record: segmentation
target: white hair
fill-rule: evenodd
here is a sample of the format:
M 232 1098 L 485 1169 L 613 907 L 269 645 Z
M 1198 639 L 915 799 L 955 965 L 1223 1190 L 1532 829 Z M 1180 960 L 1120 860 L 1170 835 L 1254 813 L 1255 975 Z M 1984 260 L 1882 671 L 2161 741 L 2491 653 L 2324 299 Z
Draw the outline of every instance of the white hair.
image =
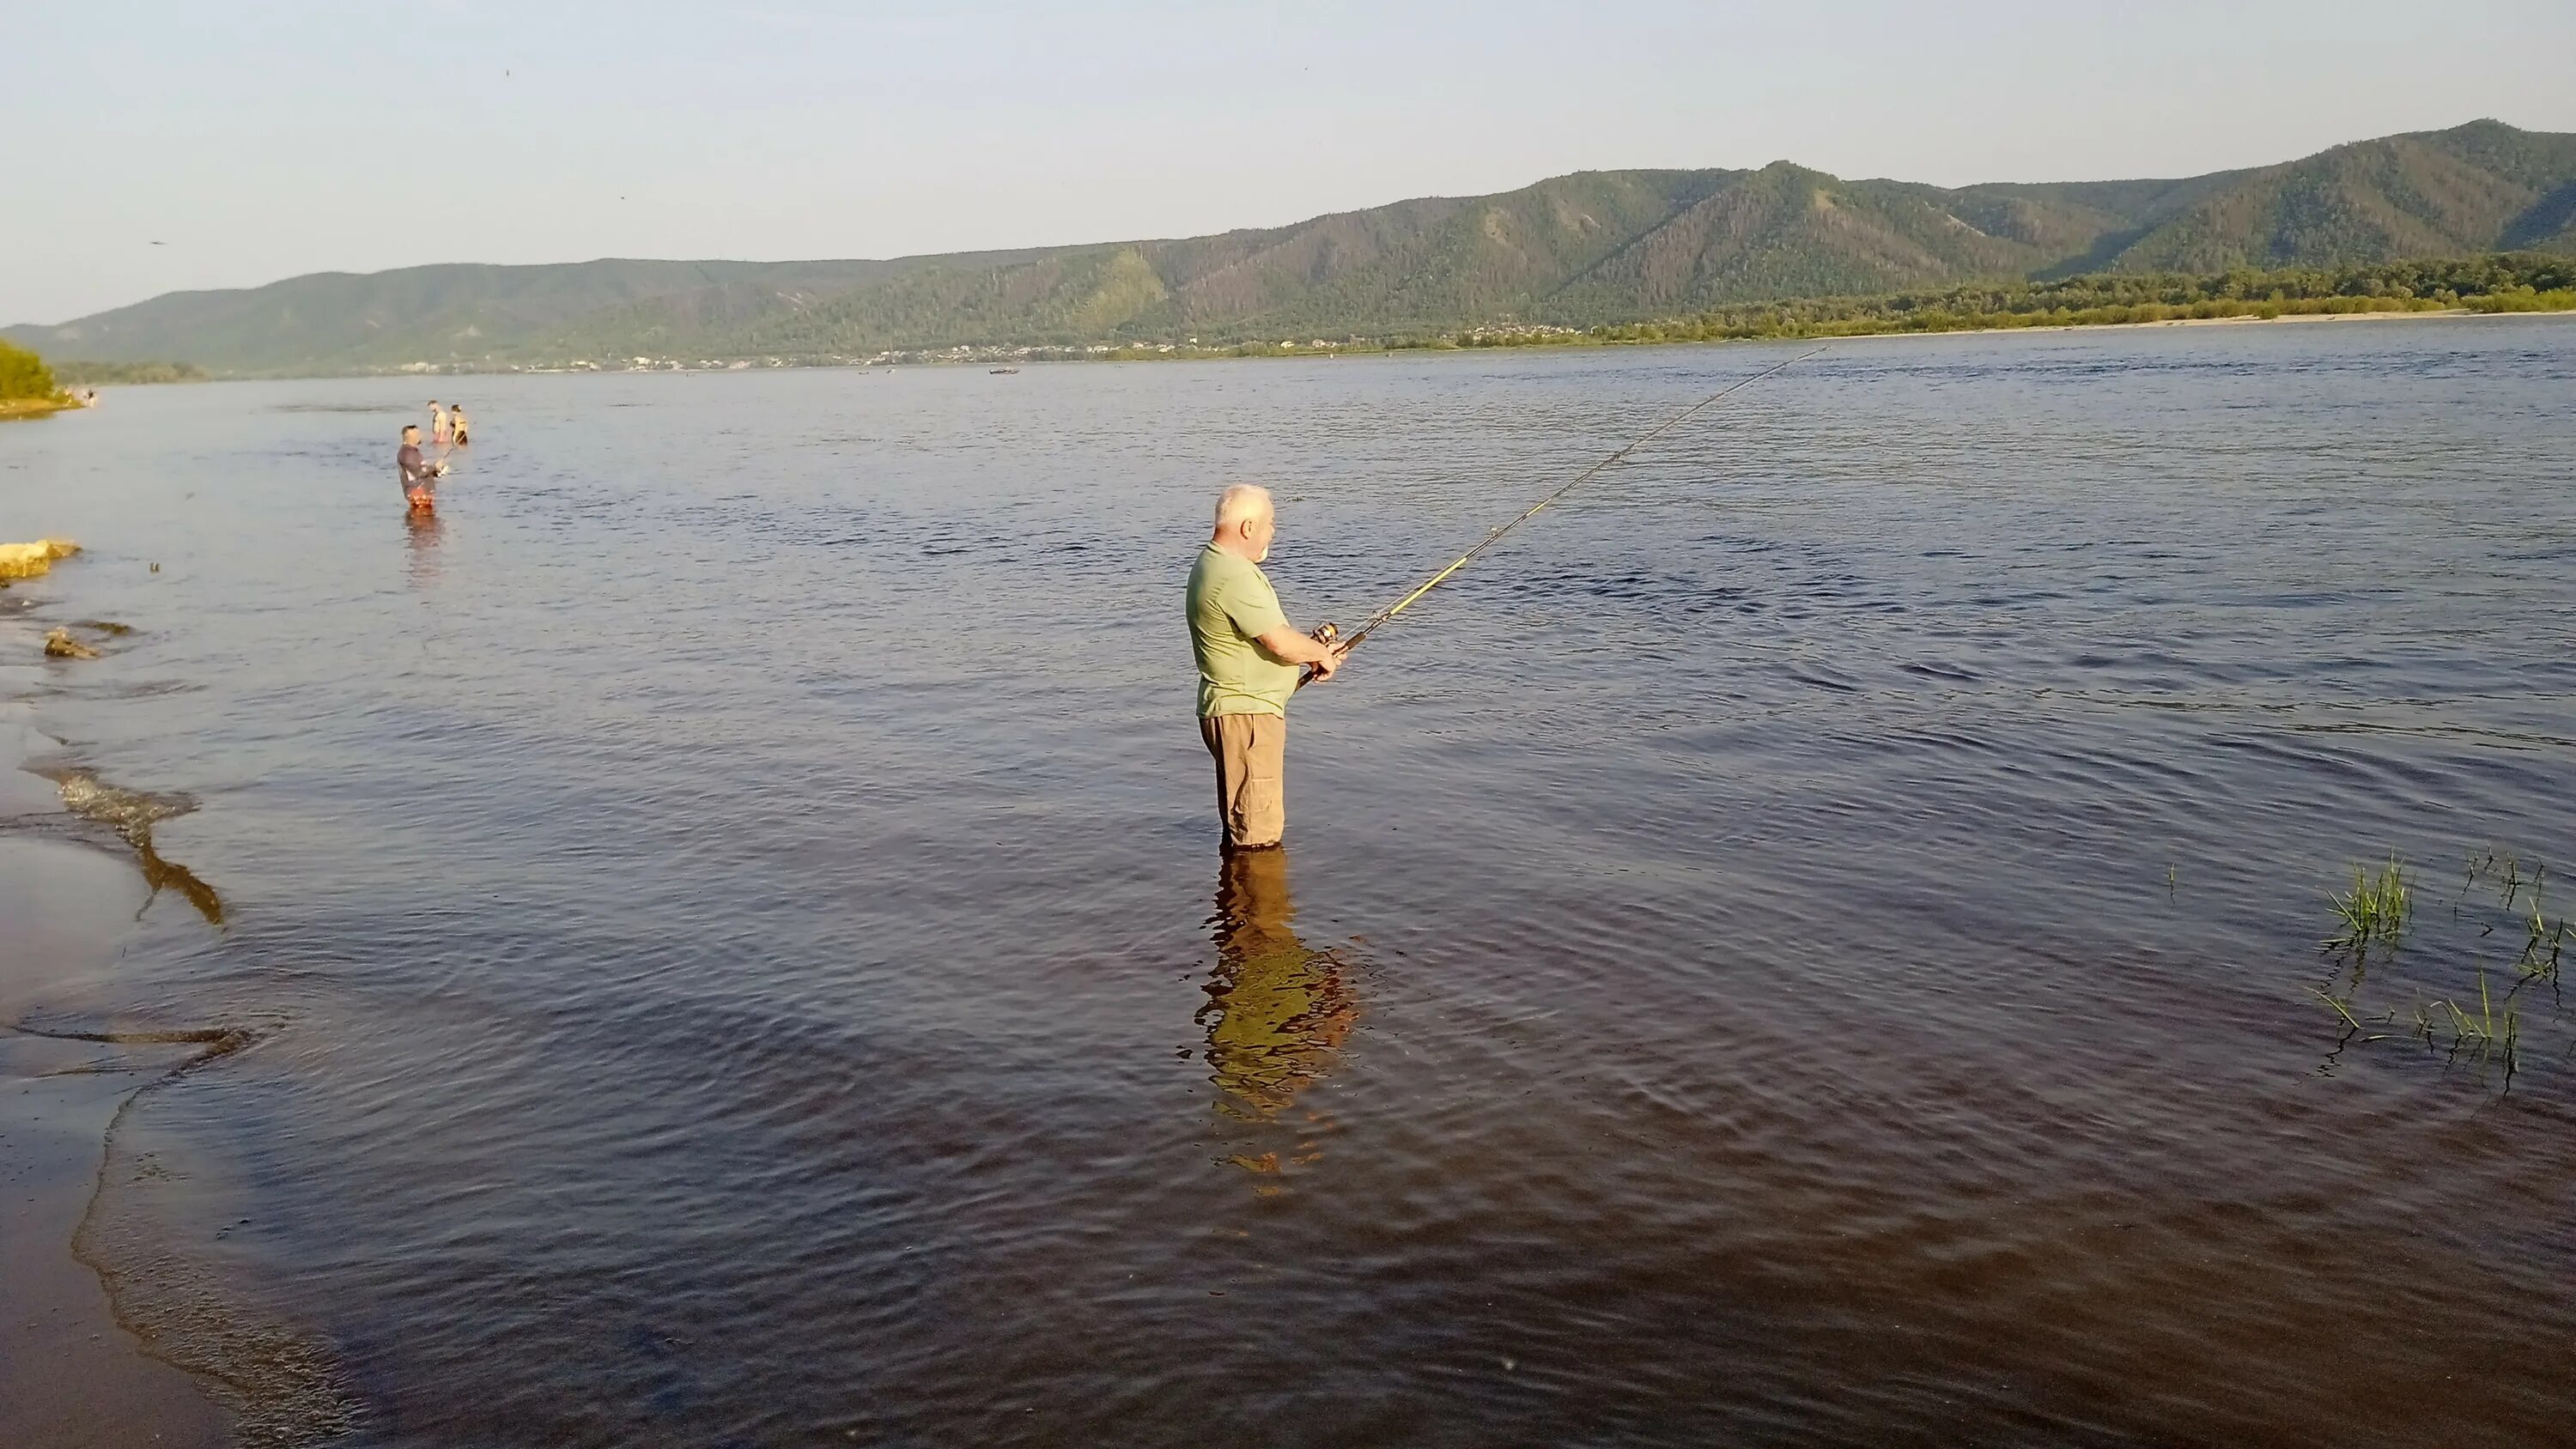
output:
M 1215 528 L 1220 531 L 1272 514 L 1274 507 L 1271 495 L 1266 488 L 1249 484 L 1236 484 L 1228 487 L 1219 498 L 1215 513 Z

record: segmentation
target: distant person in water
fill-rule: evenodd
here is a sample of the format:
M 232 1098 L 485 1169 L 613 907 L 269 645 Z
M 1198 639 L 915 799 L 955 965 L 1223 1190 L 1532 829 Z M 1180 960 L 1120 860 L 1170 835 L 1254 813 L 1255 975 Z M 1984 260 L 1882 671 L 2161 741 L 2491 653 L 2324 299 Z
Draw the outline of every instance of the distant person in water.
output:
M 450 437 L 454 446 L 463 447 L 468 445 L 468 431 L 469 425 L 466 412 L 461 403 L 451 405 L 450 418 Z
M 431 425 L 430 438 L 433 445 L 443 447 L 449 444 L 451 426 L 450 417 L 445 407 L 435 400 L 430 403 Z
M 420 445 L 421 430 L 418 425 L 406 425 L 402 430 L 397 459 L 399 479 L 411 511 L 424 514 L 434 509 L 434 490 L 436 481 L 445 471 L 444 463 L 431 463 L 424 458 Z

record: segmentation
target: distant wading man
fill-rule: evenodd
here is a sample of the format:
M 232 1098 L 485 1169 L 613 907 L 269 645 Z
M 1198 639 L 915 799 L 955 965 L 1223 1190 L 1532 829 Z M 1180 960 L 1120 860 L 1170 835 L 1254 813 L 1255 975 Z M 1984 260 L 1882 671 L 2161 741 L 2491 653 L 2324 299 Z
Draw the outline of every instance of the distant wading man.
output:
M 401 432 L 401 443 L 397 457 L 398 477 L 411 511 L 425 514 L 435 509 L 434 491 L 436 480 L 445 470 L 444 463 L 431 463 L 424 459 L 420 446 L 420 429 L 418 425 L 406 425 Z
M 1318 682 L 1332 676 L 1344 653 L 1290 627 L 1262 568 L 1277 529 L 1269 491 L 1248 484 L 1226 488 L 1217 505 L 1213 536 L 1192 567 L 1187 586 L 1187 612 L 1199 677 L 1197 710 L 1203 738 L 1216 766 L 1218 808 L 1227 851 L 1278 846 L 1283 835 L 1285 710 L 1305 666 L 1313 666 Z

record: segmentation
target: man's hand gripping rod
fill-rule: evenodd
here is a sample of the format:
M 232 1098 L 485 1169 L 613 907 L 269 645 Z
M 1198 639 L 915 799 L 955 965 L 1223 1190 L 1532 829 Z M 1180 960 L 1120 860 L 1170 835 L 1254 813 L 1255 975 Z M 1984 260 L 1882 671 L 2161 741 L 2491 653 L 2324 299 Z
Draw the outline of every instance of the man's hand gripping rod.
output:
M 1642 446 L 1657 439 L 1734 392 L 1828 350 L 1820 346 L 1730 384 L 1610 454 L 1520 514 L 1496 526 L 1467 551 L 1392 604 L 1370 616 L 1339 645 L 1345 654 L 1369 635 L 1451 576 L 1500 538 Z M 1328 645 L 1343 637 L 1337 626 L 1328 621 L 1312 631 L 1311 638 Z M 1296 688 L 1302 688 L 1317 676 L 1311 664 L 1302 671 Z

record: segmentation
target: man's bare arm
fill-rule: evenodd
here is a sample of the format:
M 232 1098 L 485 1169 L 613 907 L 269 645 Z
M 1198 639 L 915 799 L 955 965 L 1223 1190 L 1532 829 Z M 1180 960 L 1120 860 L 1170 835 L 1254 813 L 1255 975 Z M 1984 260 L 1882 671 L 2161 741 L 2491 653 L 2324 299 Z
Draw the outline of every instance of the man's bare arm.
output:
M 1271 655 L 1288 663 L 1303 664 L 1338 663 L 1340 651 L 1292 628 L 1283 626 L 1258 636 L 1256 642 Z
M 1311 666 L 1314 670 L 1313 680 L 1329 679 L 1343 661 L 1348 646 L 1320 643 L 1311 636 L 1283 626 L 1256 637 L 1256 641 L 1265 651 L 1286 662 Z

